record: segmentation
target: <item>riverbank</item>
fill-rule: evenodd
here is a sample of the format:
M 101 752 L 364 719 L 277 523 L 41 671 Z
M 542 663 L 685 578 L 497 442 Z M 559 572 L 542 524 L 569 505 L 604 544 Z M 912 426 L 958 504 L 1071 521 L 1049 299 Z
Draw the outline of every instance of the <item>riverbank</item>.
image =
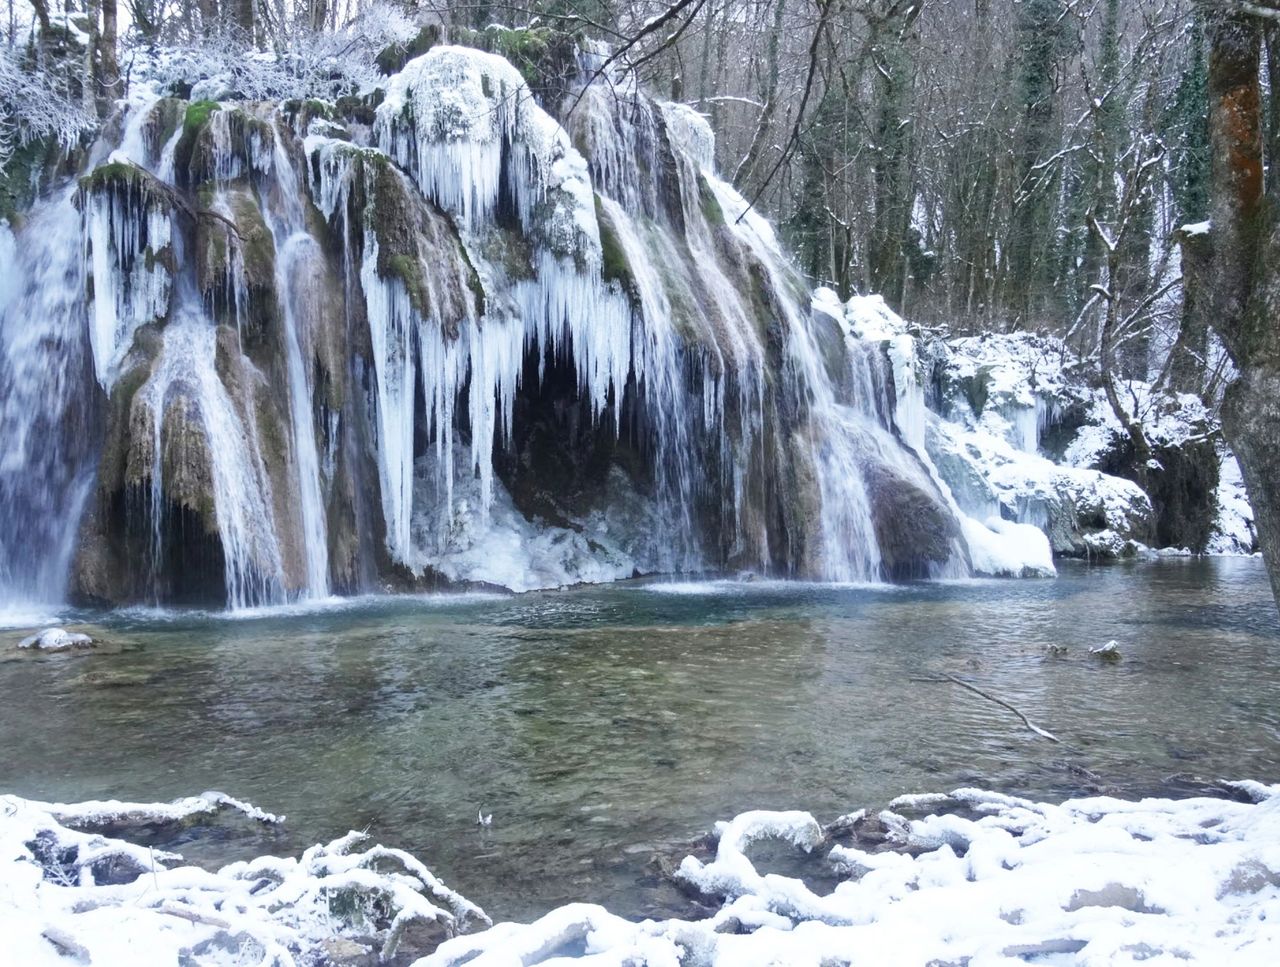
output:
M 100 964 L 146 963 L 409 964 L 432 967 L 559 963 L 580 956 L 595 964 L 770 965 L 1068 961 L 1115 964 L 1166 958 L 1193 963 L 1271 964 L 1280 954 L 1280 785 L 1230 781 L 1215 788 L 1223 797 L 1130 801 L 1098 796 L 1052 805 L 973 789 L 900 797 L 872 815 L 861 809 L 823 825 L 807 812 L 754 811 L 717 825 L 707 849 L 666 872 L 670 879 L 705 904 L 707 915 L 686 919 L 628 921 L 591 902 L 567 904 L 530 923 L 497 923 L 406 852 L 373 844 L 355 832 L 293 858 L 262 857 L 209 871 L 179 864 L 181 857 L 137 844 L 162 827 L 198 825 L 230 812 L 243 821 L 274 825 L 286 820 L 216 793 L 165 804 L 50 804 L 0 796 L 0 930 L 15 961 L 36 967 L 76 961 Z

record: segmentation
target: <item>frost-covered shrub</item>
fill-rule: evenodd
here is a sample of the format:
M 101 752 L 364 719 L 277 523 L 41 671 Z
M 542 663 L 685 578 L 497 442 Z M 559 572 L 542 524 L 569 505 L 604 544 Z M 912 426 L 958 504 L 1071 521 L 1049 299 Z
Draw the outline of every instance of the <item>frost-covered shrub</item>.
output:
M 153 48 L 135 51 L 137 76 L 162 88 L 191 94 L 192 99 L 280 100 L 314 98 L 331 99 L 371 89 L 381 76 L 376 59 L 387 46 L 409 42 L 420 28 L 397 7 L 375 2 L 337 30 L 316 30 L 299 24 L 281 32 L 280 44 L 272 51 L 257 50 L 239 31 L 228 30 L 200 40 L 199 44 Z
M 33 141 L 50 140 L 67 150 L 75 145 L 82 135 L 94 126 L 95 120 L 67 90 L 65 80 L 52 71 L 23 64 L 11 49 L 0 46 L 0 172 L 4 174 L 15 151 Z

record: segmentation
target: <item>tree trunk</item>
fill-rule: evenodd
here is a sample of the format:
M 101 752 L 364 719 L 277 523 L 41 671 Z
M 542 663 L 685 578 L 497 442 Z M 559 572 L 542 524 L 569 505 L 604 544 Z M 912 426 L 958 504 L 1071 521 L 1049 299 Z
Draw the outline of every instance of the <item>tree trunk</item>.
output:
M 1203 394 L 1206 384 L 1209 320 L 1205 304 L 1207 280 L 1211 267 L 1212 252 L 1208 233 L 1195 234 L 1179 231 L 1177 239 L 1181 249 L 1181 260 L 1183 279 L 1183 295 L 1182 318 L 1177 338 L 1170 354 L 1165 385 L 1168 390 L 1175 393 Z
M 1274 214 L 1275 201 L 1264 198 L 1263 117 L 1260 77 L 1262 28 L 1254 18 L 1211 11 L 1209 86 L 1210 103 L 1212 252 L 1207 297 L 1210 321 L 1227 348 L 1239 374 L 1226 391 L 1222 413 L 1223 431 L 1239 462 L 1254 513 L 1260 543 L 1275 596 L 1280 603 L 1280 425 L 1280 229 Z
M 108 111 L 112 103 L 123 95 L 117 52 L 118 22 L 117 13 L 117 0 L 101 0 L 102 14 L 102 29 L 99 44 L 99 76 L 98 83 L 100 104 Z

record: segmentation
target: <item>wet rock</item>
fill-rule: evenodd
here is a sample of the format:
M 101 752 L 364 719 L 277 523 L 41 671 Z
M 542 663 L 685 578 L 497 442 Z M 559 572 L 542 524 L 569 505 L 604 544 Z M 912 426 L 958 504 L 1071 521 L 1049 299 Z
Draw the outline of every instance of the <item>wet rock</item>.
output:
M 934 569 L 948 562 L 960 538 L 959 524 L 937 495 L 902 477 L 886 466 L 872 465 L 866 473 L 874 527 L 881 554 L 882 568 L 886 576 L 895 579 L 928 577 Z

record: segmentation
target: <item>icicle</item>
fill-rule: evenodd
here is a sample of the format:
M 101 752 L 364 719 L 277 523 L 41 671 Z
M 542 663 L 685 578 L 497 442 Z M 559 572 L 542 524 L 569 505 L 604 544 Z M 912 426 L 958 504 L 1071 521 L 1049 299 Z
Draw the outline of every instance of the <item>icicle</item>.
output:
M 84 247 L 89 252 L 93 285 L 92 323 L 89 332 L 97 379 L 104 389 L 111 389 L 119 363 L 132 344 L 133 335 L 139 326 L 161 319 L 168 310 L 171 286 L 170 274 L 163 261 L 163 253 L 171 245 L 171 217 L 167 203 L 154 196 L 141 179 L 146 176 L 125 174 L 102 185 L 94 185 L 82 192 Z

